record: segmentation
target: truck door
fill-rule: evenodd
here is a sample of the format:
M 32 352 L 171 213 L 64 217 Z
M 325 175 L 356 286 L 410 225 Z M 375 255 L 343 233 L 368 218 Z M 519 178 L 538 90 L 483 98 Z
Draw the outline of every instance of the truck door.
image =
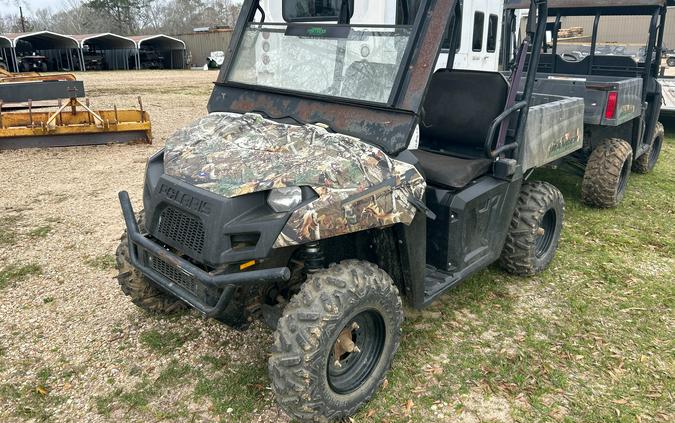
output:
M 461 41 L 455 56 L 453 69 L 461 69 L 491 71 L 498 71 L 499 53 L 501 38 L 501 29 L 503 14 L 503 2 L 486 0 L 465 0 L 460 3 L 462 7 L 461 26 Z M 447 60 L 450 46 L 445 42 L 436 65 L 436 69 L 445 67 Z

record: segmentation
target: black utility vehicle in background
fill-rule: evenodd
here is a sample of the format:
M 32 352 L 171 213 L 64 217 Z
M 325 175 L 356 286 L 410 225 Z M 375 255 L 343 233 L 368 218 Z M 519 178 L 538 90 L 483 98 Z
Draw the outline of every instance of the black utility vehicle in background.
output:
M 667 7 L 675 4 L 672 0 L 629 0 L 617 2 L 600 0 L 550 0 L 549 15 L 558 29 L 564 17 L 584 16 L 593 18 L 592 38 L 589 54 L 582 56 L 573 55 L 580 47 L 572 42 L 558 40 L 558 31 L 553 31 L 552 51 L 540 54 L 534 91 L 538 93 L 584 98 L 585 105 L 584 147 L 565 158 L 566 162 L 583 171 L 582 200 L 589 205 L 606 208 L 617 206 L 624 196 L 631 170 L 640 173 L 649 173 L 656 165 L 664 138 L 664 127 L 658 120 L 662 103 L 661 86 L 657 80 L 661 66 Z M 639 18 L 633 22 L 645 22 L 646 45 L 637 54 L 624 46 L 612 44 L 599 45 L 599 29 L 604 20 L 619 16 Z M 530 2 L 523 0 L 506 0 L 507 7 L 528 8 Z M 506 58 L 510 57 L 508 48 L 511 44 L 507 38 L 504 42 Z M 605 30 L 623 31 L 623 28 L 605 26 Z M 504 37 L 510 37 L 512 33 L 507 31 Z
M 543 271 L 554 257 L 562 228 L 564 208 L 562 194 L 548 183 L 524 180 L 524 173 L 556 160 L 582 146 L 583 100 L 534 94 L 535 72 L 528 73 L 521 84 L 525 52 L 532 48 L 530 63 L 536 68 L 546 27 L 547 1 L 533 0 L 511 83 L 501 73 L 452 70 L 452 53 L 443 69 L 433 72 L 445 33 L 451 34 L 450 46 L 459 45 L 461 2 L 457 0 L 398 0 L 398 21 L 351 24 L 354 13 L 348 0 L 306 22 L 294 20 L 271 23 L 257 0 L 245 1 L 209 104 L 209 114 L 168 138 L 166 147 L 148 160 L 143 196 L 144 211 L 134 214 L 128 193 L 119 193 L 127 229 L 117 251 L 118 279 L 123 291 L 139 306 L 151 312 L 172 312 L 188 305 L 227 324 L 241 327 L 258 315 L 276 330 L 268 370 L 280 407 L 300 420 L 333 419 L 351 415 L 374 394 L 384 379 L 400 342 L 404 300 L 416 309 L 427 306 L 446 290 L 497 260 L 510 272 L 526 276 Z M 266 58 L 262 43 L 274 44 L 280 53 L 273 71 L 258 65 Z

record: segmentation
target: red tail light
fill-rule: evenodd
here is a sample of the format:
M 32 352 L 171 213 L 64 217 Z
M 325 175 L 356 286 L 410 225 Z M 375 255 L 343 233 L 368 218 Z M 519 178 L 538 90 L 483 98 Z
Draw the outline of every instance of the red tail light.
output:
M 607 103 L 606 107 L 605 116 L 606 119 L 614 119 L 616 116 L 617 103 L 618 97 L 618 93 L 615 91 L 611 91 L 608 95 Z

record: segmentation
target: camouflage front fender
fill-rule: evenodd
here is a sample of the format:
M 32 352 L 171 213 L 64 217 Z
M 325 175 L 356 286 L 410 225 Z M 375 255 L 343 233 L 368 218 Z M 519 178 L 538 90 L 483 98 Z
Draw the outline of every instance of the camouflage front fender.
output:
M 291 125 L 275 122 L 254 114 L 212 113 L 178 132 L 167 140 L 164 161 L 166 173 L 193 185 L 230 198 L 254 192 L 292 186 L 311 186 L 319 196 L 316 200 L 294 211 L 276 242 L 275 247 L 294 245 L 367 229 L 401 223 L 410 224 L 417 210 L 409 200 L 411 196 L 422 199 L 425 188 L 425 181 L 414 166 L 390 158 L 378 148 L 353 137 L 332 133 L 317 125 Z

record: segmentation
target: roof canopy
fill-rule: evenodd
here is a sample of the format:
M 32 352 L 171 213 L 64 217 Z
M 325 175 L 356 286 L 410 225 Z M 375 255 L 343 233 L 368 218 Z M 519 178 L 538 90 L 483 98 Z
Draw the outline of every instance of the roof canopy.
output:
M 185 43 L 182 40 L 162 34 L 157 35 L 137 36 L 131 36 L 130 38 L 134 40 L 139 49 L 143 46 L 149 46 L 161 50 L 182 50 L 186 49 Z
M 75 39 L 79 42 L 80 47 L 84 47 L 86 45 L 93 45 L 103 50 L 122 49 L 136 49 L 136 44 L 134 40 L 130 38 L 110 33 L 101 33 L 99 34 L 71 35 L 71 37 Z
M 548 0 L 549 16 L 560 14 L 566 16 L 594 16 L 599 11 L 601 15 L 651 15 L 655 8 L 675 5 L 675 0 L 614 0 L 610 1 L 604 0 Z M 530 7 L 530 0 L 506 0 L 505 5 L 505 9 L 526 9 Z
M 4 34 L 2 37 L 11 41 L 12 47 L 16 47 L 19 41 L 25 41 L 30 43 L 34 50 L 39 50 L 61 49 L 70 48 L 79 48 L 79 44 L 77 40 L 70 36 L 58 34 L 50 31 L 38 31 L 40 32 Z

